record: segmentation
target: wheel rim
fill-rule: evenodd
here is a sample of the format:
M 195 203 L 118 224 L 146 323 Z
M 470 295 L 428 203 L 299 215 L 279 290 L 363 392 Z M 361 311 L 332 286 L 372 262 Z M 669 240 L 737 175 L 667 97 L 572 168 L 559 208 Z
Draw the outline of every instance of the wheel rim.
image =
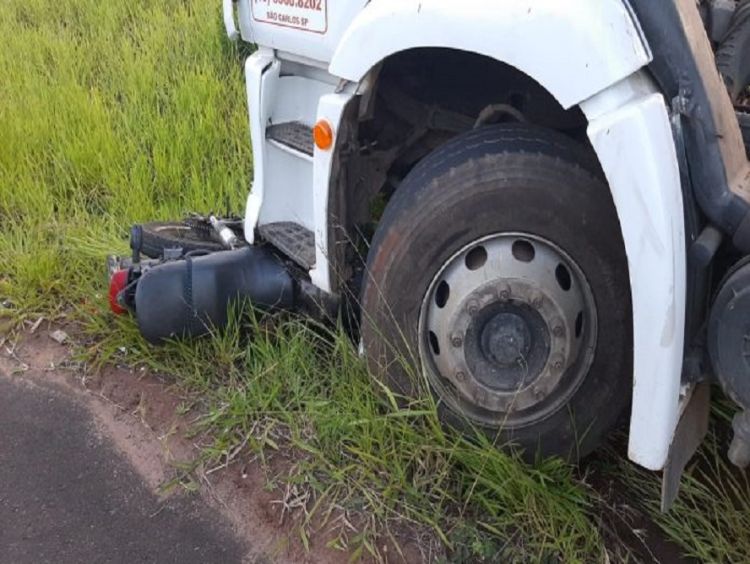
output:
M 590 286 L 579 266 L 557 245 L 539 236 L 521 233 L 503 233 L 475 240 L 446 261 L 432 281 L 422 303 L 419 322 L 419 352 L 428 380 L 442 401 L 452 410 L 483 426 L 513 428 L 534 424 L 550 416 L 563 406 L 583 382 L 593 361 L 597 334 L 596 307 Z

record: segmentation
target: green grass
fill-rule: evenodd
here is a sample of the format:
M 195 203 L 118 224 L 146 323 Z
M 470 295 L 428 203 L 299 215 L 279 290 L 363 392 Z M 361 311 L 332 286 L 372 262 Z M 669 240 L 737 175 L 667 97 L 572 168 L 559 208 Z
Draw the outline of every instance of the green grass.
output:
M 550 461 L 532 469 L 499 452 L 482 434 L 470 441 L 442 429 L 430 398 L 403 406 L 374 382 L 343 332 L 288 319 L 275 320 L 272 330 L 241 316 L 228 330 L 211 338 L 154 349 L 143 343 L 131 319 L 110 317 L 106 308 L 103 258 L 108 252 L 125 250 L 127 229 L 133 222 L 182 217 L 187 211 L 242 211 L 249 184 L 251 161 L 241 53 L 223 38 L 218 0 L 129 0 L 121 3 L 96 0 L 3 0 L 0 4 L 0 290 L 0 316 L 15 323 L 42 315 L 75 321 L 82 332 L 87 358 L 96 362 L 121 361 L 143 363 L 171 375 L 203 415 L 196 428 L 211 437 L 201 462 L 215 466 L 254 453 L 264 464 L 274 457 L 289 458 L 286 474 L 274 478 L 283 491 L 289 484 L 306 499 L 298 532 L 304 543 L 346 510 L 357 527 L 337 529 L 332 544 L 357 554 L 379 552 L 382 540 L 407 528 L 425 532 L 450 548 L 452 561 L 602 561 L 608 549 L 597 524 L 598 495 L 565 464 Z M 745 516 L 724 517 L 725 506 L 709 503 L 723 488 L 703 490 L 699 479 L 673 517 L 658 522 L 691 553 L 711 558 L 748 529 Z M 630 484 L 650 509 L 658 498 L 655 477 L 632 470 Z M 713 514 L 691 509 L 704 503 L 717 509 Z M 718 483 L 725 484 L 727 473 L 720 469 Z
M 718 444 L 715 436 L 711 436 L 682 481 L 680 496 L 674 508 L 667 514 L 659 512 L 658 495 L 658 484 L 652 477 L 630 465 L 626 465 L 624 478 L 630 490 L 642 500 L 656 522 L 671 540 L 681 547 L 686 555 L 694 558 L 701 562 L 746 562 L 750 552 L 750 481 L 745 473 L 740 473 L 723 459 L 723 450 L 727 446 Z
M 123 237 L 132 221 L 181 217 L 187 210 L 242 209 L 251 170 L 244 91 L 239 54 L 222 37 L 216 2 L 175 0 L 111 2 L 92 0 L 4 0 L 0 5 L 0 74 L 0 222 L 0 292 L 22 311 L 53 310 L 90 300 L 103 273 L 90 253 L 78 252 L 82 246 L 104 249 L 123 246 Z
M 689 466 L 682 480 L 680 495 L 671 511 L 664 515 L 659 508 L 659 483 L 648 473 L 630 464 L 620 466 L 621 470 L 620 477 L 632 493 L 670 539 L 681 548 L 686 555 L 702 562 L 746 562 L 750 553 L 750 479 L 747 472 L 739 471 L 727 461 L 725 454 L 730 433 L 731 417 L 736 408 L 727 398 L 719 397 L 714 401 L 712 427 L 707 440 Z M 721 396 L 719 391 L 715 389 L 715 395 Z
M 279 485 L 293 484 L 301 496 L 310 496 L 298 534 L 305 540 L 330 527 L 338 514 L 332 508 L 345 508 L 358 529 L 355 534 L 343 527 L 337 527 L 333 545 L 378 554 L 378 540 L 403 530 L 404 525 L 428 530 L 450 548 L 474 563 L 488 546 L 494 559 L 503 549 L 511 558 L 532 561 L 556 556 L 567 562 L 583 561 L 604 551 L 597 530 L 588 516 L 589 491 L 574 480 L 570 466 L 552 460 L 532 470 L 499 451 L 481 434 L 473 442 L 442 429 L 431 397 L 404 405 L 374 383 L 345 333 L 293 319 L 277 319 L 271 327 L 252 322 L 252 316 L 211 339 L 171 345 L 170 354 L 141 347 L 136 356 L 165 373 L 180 374 L 190 388 L 210 397 L 208 408 L 198 427 L 209 431 L 213 441 L 204 454 L 204 465 L 228 464 L 243 445 L 263 461 L 268 457 L 293 455 L 286 475 L 277 477 Z

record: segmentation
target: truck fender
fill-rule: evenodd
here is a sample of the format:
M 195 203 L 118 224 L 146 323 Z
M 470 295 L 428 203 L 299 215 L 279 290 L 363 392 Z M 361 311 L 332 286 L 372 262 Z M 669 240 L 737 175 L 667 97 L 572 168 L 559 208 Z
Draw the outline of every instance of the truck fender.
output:
M 680 402 L 685 333 L 686 285 L 686 242 L 683 199 L 679 168 L 670 120 L 664 98 L 645 73 L 638 73 L 581 103 L 581 107 L 589 121 L 588 134 L 608 181 L 620 222 L 628 260 L 633 314 L 633 394 L 628 453 L 631 460 L 648 469 L 660 470 L 665 467 L 683 406 Z
M 330 74 L 359 83 L 369 71 L 389 56 L 413 48 L 447 48 L 473 52 L 499 60 L 524 72 L 542 85 L 567 109 L 627 77 L 650 62 L 651 55 L 628 5 L 620 0 L 466 0 L 378 0 L 372 2 L 353 20 L 336 49 L 329 67 Z

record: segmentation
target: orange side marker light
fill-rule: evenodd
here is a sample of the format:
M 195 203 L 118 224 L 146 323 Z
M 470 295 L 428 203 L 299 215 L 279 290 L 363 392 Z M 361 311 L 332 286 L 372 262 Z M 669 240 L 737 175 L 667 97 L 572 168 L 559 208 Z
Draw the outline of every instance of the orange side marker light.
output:
M 324 119 L 322 119 L 317 122 L 313 128 L 313 138 L 316 146 L 322 150 L 328 150 L 332 148 L 334 139 L 334 135 L 333 130 L 329 122 Z

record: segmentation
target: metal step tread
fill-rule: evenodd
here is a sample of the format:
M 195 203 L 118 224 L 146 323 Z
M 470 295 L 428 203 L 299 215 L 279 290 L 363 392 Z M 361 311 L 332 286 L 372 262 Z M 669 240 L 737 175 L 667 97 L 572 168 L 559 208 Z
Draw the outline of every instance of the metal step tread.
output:
M 309 156 L 313 156 L 314 150 L 312 128 L 300 122 L 295 121 L 277 124 L 269 126 L 266 130 L 266 138 L 277 142 Z
M 316 258 L 315 237 L 312 231 L 298 224 L 291 222 L 279 222 L 259 226 L 259 233 L 264 240 L 273 245 L 299 265 L 309 270 L 316 264 Z

